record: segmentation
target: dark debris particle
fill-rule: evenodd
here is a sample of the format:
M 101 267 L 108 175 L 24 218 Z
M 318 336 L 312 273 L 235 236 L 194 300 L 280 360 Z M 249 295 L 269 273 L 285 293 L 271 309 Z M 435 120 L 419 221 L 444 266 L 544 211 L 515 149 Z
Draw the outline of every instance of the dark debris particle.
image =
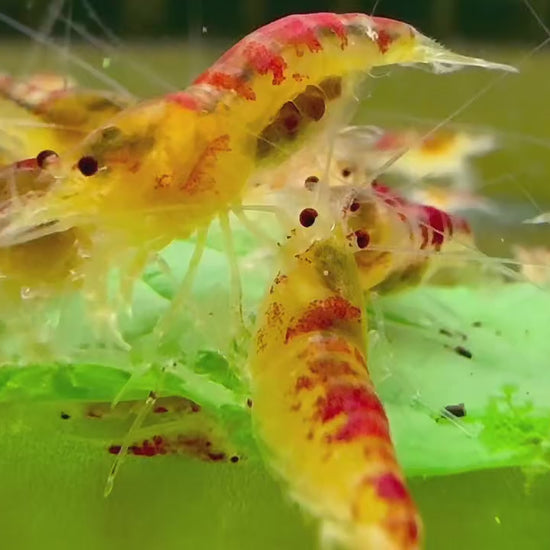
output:
M 462 346 L 456 346 L 454 349 L 455 353 L 466 358 L 471 359 L 473 355 L 471 351 L 467 349 Z
M 478 328 L 482 326 L 482 322 L 481 321 L 477 321 L 472 323 L 472 326 Z
M 68 413 L 62 412 L 61 411 L 60 417 L 63 419 L 70 419 L 71 417 Z
M 466 411 L 464 403 L 458 403 L 460 404 L 453 405 L 449 405 L 445 407 L 445 410 L 449 413 L 455 417 L 459 418 L 467 416 L 466 415 Z
M 439 333 L 446 336 L 451 337 L 453 336 L 452 332 L 444 328 L 441 328 L 439 331 Z
M 238 456 L 234 455 L 235 456 L 231 456 L 230 460 L 232 463 L 236 463 L 240 460 Z

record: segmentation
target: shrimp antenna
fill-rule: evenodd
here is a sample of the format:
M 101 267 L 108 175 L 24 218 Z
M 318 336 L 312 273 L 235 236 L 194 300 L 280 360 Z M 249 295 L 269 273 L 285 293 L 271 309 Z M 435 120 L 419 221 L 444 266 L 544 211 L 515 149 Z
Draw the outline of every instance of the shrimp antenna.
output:
M 116 55 L 121 58 L 139 74 L 156 82 L 160 87 L 166 91 L 176 91 L 178 88 L 160 76 L 142 63 L 135 60 L 129 53 L 123 42 L 119 39 L 106 27 L 102 23 L 97 15 L 92 11 L 88 11 L 90 18 L 95 22 L 110 41 L 114 43 L 114 46 L 105 41 L 95 37 L 85 29 L 85 26 L 71 21 L 67 21 L 64 17 L 60 18 L 65 21 L 70 25 L 74 32 L 94 47 L 106 54 L 112 56 Z M 122 56 L 119 52 L 123 50 L 127 53 Z M 85 4 L 86 9 L 92 10 L 93 9 Z M 94 17 L 90 14 L 93 13 Z
M 49 4 L 48 8 L 48 12 L 43 22 L 38 29 L 37 33 L 45 38 L 50 35 L 57 21 L 63 10 L 65 4 L 65 0 L 57 0 Z M 26 62 L 21 67 L 18 73 L 23 75 L 30 72 L 31 67 L 36 65 L 37 58 L 39 57 L 41 50 L 38 41 L 35 41 L 29 54 Z
M 130 91 L 118 82 L 105 74 L 63 47 L 58 45 L 44 36 L 40 33 L 23 24 L 11 17 L 5 14 L 0 12 L 0 21 L 11 27 L 26 36 L 67 57 L 71 62 L 84 70 L 101 82 L 107 85 L 130 99 L 135 99 L 133 95 Z
M 374 181 L 377 178 L 409 151 L 412 147 L 420 144 L 450 122 L 452 119 L 461 114 L 503 80 L 508 77 L 511 72 L 517 72 L 517 68 L 513 71 L 509 70 L 498 76 L 477 92 L 452 113 L 411 144 L 405 147 L 400 150 L 380 167 L 371 176 Z M 545 40 L 521 58 L 516 65 L 520 67 L 537 52 L 544 48 L 550 41 L 550 35 Z M 505 65 L 500 65 L 502 69 L 510 66 Z M 495 64 L 497 68 L 500 64 Z M 411 186 L 410 183 L 406 188 Z

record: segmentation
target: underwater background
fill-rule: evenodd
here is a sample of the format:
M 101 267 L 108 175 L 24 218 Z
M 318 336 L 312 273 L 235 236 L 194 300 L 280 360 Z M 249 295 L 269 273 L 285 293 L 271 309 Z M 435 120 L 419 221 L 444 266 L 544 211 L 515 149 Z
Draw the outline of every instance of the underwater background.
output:
M 369 82 L 368 90 L 355 119 L 357 123 L 384 125 L 417 124 L 425 128 L 454 114 L 452 124 L 494 131 L 504 145 L 492 154 L 475 162 L 487 197 L 498 200 L 506 214 L 490 220 L 474 215 L 471 220 L 481 249 L 497 256 L 509 256 L 511 244 L 549 245 L 550 231 L 521 221 L 550 207 L 550 134 L 550 52 L 547 47 L 533 52 L 548 36 L 544 21 L 550 23 L 550 0 L 530 1 L 540 18 L 538 22 L 523 0 L 381 0 L 377 3 L 358 0 L 239 0 L 230 2 L 219 0 L 88 0 L 104 26 L 122 39 L 110 42 L 110 51 L 95 49 L 60 20 L 53 23 L 51 34 L 69 51 L 111 75 L 138 96 L 147 97 L 162 93 L 159 83 L 146 71 L 135 71 L 135 65 L 154 68 L 155 74 L 181 89 L 233 43 L 256 27 L 286 14 L 325 11 L 370 13 L 376 6 L 376 14 L 407 21 L 434 38 L 465 53 L 521 67 L 520 72 L 493 83 L 495 76 L 474 70 L 441 75 L 398 68 Z M 126 459 L 111 496 L 104 498 L 102 489 L 113 458 L 76 429 L 67 430 L 58 420 L 66 399 L 87 400 L 86 390 L 67 386 L 64 379 L 19 376 L 16 383 L 0 371 L 0 530 L 3 547 L 29 549 L 225 549 L 316 549 L 317 534 L 315 525 L 257 463 L 210 465 L 179 457 L 164 457 L 160 460 Z M 504 468 L 429 477 L 413 477 L 409 484 L 426 523 L 427 549 L 550 549 L 550 475 L 521 468 Z M 42 70 L 64 71 L 69 65 L 62 52 L 47 53 L 37 42 L 4 24 L 0 25 L 0 67 L 3 72 Z M 61 2 L 0 0 L 0 12 L 36 29 Z M 90 17 L 87 2 L 65 2 L 65 17 L 85 22 L 92 37 L 104 33 Z M 72 65 L 69 73 L 84 85 L 94 82 L 86 72 Z M 34 384 L 46 384 L 49 389 L 36 398 L 27 389 Z M 490 89 L 462 110 L 462 106 L 488 85 Z M 549 370 L 549 359 L 539 368 Z

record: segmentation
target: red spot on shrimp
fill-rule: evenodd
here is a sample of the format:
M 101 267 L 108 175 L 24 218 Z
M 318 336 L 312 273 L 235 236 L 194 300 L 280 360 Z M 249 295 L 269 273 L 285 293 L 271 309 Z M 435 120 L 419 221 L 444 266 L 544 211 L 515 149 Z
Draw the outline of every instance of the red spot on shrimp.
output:
M 302 47 L 305 46 L 310 52 L 315 53 L 322 51 L 323 47 L 316 35 L 315 26 L 308 22 L 315 20 L 312 18 L 306 22 L 302 16 L 292 15 L 267 25 L 262 29 L 267 36 L 269 36 L 285 45 L 294 46 L 298 57 L 304 54 Z
M 154 414 L 155 413 L 160 413 L 160 414 L 169 412 L 169 411 L 166 407 L 162 406 L 158 406 L 153 409 Z
M 349 442 L 361 437 L 378 438 L 390 441 L 388 422 L 382 404 L 372 389 L 348 385 L 331 386 L 324 397 L 319 398 L 317 405 L 318 409 L 317 416 L 324 424 L 341 415 L 346 417 L 344 424 L 338 428 L 335 434 L 329 437 L 331 441 L 338 441 Z
M 385 473 L 374 479 L 372 482 L 377 492 L 378 496 L 386 500 L 393 500 L 391 501 L 407 499 L 409 497 L 407 489 L 402 480 L 392 473 Z
M 287 67 L 287 64 L 284 58 L 271 50 L 265 45 L 259 42 L 253 41 L 246 44 L 243 54 L 247 62 L 258 74 L 263 75 L 270 73 L 273 74 L 272 85 L 280 85 L 285 79 L 284 73 Z
M 15 162 L 14 165 L 16 169 L 31 170 L 35 170 L 39 168 L 39 165 L 36 157 L 32 157 L 34 158 L 25 159 Z
M 340 45 L 342 50 L 346 48 L 348 44 L 347 29 L 344 23 L 342 18 L 336 14 L 330 13 L 319 13 L 315 19 L 317 24 L 321 27 L 326 28 L 330 30 L 340 39 L 341 43 Z
M 230 152 L 231 148 L 229 147 L 230 139 L 229 135 L 223 135 L 216 138 L 209 143 L 199 157 L 187 180 L 180 186 L 180 189 L 190 194 L 194 194 L 202 192 L 208 192 L 215 188 L 217 182 L 210 174 L 211 170 L 214 168 L 219 154 L 225 152 Z
M 324 382 L 326 382 L 331 379 L 348 375 L 349 376 L 355 375 L 356 373 L 348 362 L 344 361 L 327 358 L 317 359 L 309 362 L 308 364 L 310 372 L 316 375 Z
M 310 390 L 314 385 L 313 380 L 310 378 L 306 376 L 299 376 L 296 382 L 295 388 L 296 392 L 298 392 L 302 390 Z
M 389 151 L 401 148 L 406 146 L 406 142 L 404 138 L 401 134 L 388 131 L 383 134 L 376 142 L 374 145 L 374 149 L 381 151 Z
M 380 29 L 377 33 L 377 38 L 376 42 L 380 52 L 384 55 L 388 50 L 393 41 L 392 37 L 385 29 Z
M 206 71 L 195 80 L 194 84 L 206 84 L 216 88 L 235 92 L 244 99 L 251 101 L 256 101 L 256 95 L 253 89 L 248 84 L 244 77 L 237 75 L 216 71 Z
M 301 317 L 287 329 L 285 340 L 286 342 L 299 335 L 316 331 L 327 330 L 334 326 L 337 322 L 359 322 L 361 318 L 361 310 L 353 305 L 341 296 L 332 296 L 323 300 L 317 300 L 313 301 Z
M 407 522 L 407 533 L 410 541 L 414 543 L 415 542 L 417 542 L 419 538 L 420 532 L 419 522 L 414 519 L 412 519 Z
M 181 91 L 183 92 L 168 93 L 165 97 L 168 102 L 174 103 L 188 110 L 195 111 L 199 111 L 201 106 L 198 100 L 194 97 L 188 93 Z
M 431 242 L 436 250 L 440 250 L 441 247 L 447 235 L 452 237 L 453 231 L 453 227 L 451 217 L 443 211 L 431 206 L 422 206 L 425 222 L 432 230 L 432 237 Z

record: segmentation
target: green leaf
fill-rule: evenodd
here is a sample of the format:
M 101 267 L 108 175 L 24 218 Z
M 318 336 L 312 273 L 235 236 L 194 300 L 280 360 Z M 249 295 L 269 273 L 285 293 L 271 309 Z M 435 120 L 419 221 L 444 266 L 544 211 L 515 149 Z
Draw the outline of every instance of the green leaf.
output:
M 487 287 L 423 287 L 368 303 L 372 333 L 369 355 L 370 371 L 388 413 L 399 457 L 408 474 L 429 476 L 515 465 L 527 467 L 544 465 L 550 444 L 550 404 L 547 399 L 550 382 L 550 341 L 546 325 L 550 308 L 550 295 L 526 283 L 504 283 Z M 250 333 L 232 324 L 229 270 L 217 227 L 213 229 L 196 277 L 190 302 L 174 324 L 174 333 L 163 347 L 150 334 L 184 275 L 195 245 L 193 241 L 175 242 L 162 253 L 169 270 L 152 264 L 136 289 L 133 316 L 123 319 L 124 334 L 132 345 L 132 351 L 83 349 L 76 353 L 72 364 L 45 364 L 0 368 L 0 401 L 109 401 L 115 399 L 144 399 L 149 391 L 186 397 L 215 413 L 235 436 L 234 441 L 255 454 L 247 403 L 246 350 Z M 258 261 L 250 235 L 237 226 L 234 233 L 240 257 L 245 309 L 249 329 L 256 310 L 275 273 L 268 256 Z M 466 417 L 454 418 L 443 410 L 446 406 L 465 403 Z

